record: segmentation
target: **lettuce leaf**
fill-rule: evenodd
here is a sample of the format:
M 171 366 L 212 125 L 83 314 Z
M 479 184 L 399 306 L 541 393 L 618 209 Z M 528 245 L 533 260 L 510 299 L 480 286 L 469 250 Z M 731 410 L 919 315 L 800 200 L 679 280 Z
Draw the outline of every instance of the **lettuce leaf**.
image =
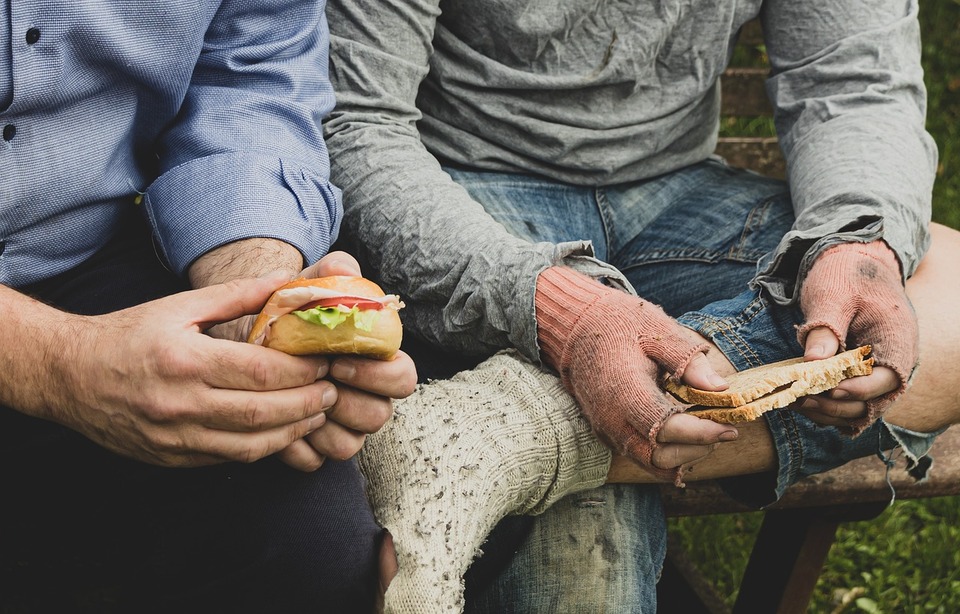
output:
M 354 326 L 359 329 L 368 332 L 372 330 L 379 316 L 379 311 L 373 310 L 360 311 L 356 306 L 349 311 L 343 311 L 336 307 L 317 307 L 306 310 L 296 310 L 292 312 L 303 320 L 332 329 L 345 322 L 348 318 L 352 318 Z

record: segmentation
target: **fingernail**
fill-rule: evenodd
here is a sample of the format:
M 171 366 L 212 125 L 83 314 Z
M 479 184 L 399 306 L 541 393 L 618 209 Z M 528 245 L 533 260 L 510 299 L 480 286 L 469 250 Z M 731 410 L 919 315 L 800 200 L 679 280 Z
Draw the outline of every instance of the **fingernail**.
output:
M 726 380 L 718 374 L 714 373 L 707 377 L 711 385 L 718 388 L 727 385 Z
M 816 357 L 820 357 L 824 355 L 824 347 L 821 345 L 814 345 L 805 352 L 805 355 L 810 356 Z
M 718 439 L 725 442 L 737 440 L 738 436 L 738 431 L 734 430 L 728 430 L 730 431 L 725 431 L 719 435 Z
M 830 394 L 831 398 L 838 400 L 846 399 L 850 397 L 850 393 L 845 390 L 839 389 L 834 389 Z
M 311 432 L 317 429 L 325 424 L 326 418 L 325 413 L 318 413 L 310 418 L 308 423 L 308 427 Z
M 347 362 L 339 361 L 335 361 L 330 368 L 330 376 L 340 381 L 349 382 L 354 376 L 356 372 L 356 368 L 354 365 Z
M 814 410 L 819 408 L 819 402 L 813 397 L 805 398 L 801 404 L 801 409 L 807 409 Z
M 330 366 L 328 361 L 324 359 L 321 363 L 318 368 L 317 373 L 315 380 L 319 380 L 324 378 L 328 374 Z
M 337 402 L 338 396 L 336 389 L 333 386 L 325 390 L 322 396 L 322 404 L 324 408 L 330 408 Z

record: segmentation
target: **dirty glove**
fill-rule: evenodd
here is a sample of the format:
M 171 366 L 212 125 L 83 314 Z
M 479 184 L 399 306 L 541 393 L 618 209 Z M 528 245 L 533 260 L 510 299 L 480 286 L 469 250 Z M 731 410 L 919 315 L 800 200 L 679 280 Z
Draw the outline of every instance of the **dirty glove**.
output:
M 657 305 L 608 287 L 570 269 L 552 266 L 539 275 L 535 298 L 539 337 L 542 353 L 548 363 L 558 370 L 564 386 L 577 400 L 584 414 L 601 439 L 618 452 L 632 458 L 656 476 L 679 481 L 681 473 L 675 469 L 661 469 L 652 464 L 652 455 L 657 446 L 657 434 L 666 419 L 684 409 L 660 389 L 657 383 L 661 368 L 679 379 L 693 358 L 709 346 L 691 344 L 676 322 Z
M 830 248 L 818 256 L 802 284 L 800 292 L 800 305 L 806 321 L 798 330 L 798 341 L 804 346 L 809 332 L 820 327 L 828 328 L 838 339 L 841 349 L 866 344 L 871 344 L 876 366 L 888 367 L 896 373 L 900 381 L 899 389 L 868 401 L 866 415 L 849 421 L 851 433 L 858 434 L 871 425 L 906 388 L 919 359 L 919 332 L 915 313 L 906 295 L 897 258 L 885 242 L 878 240 L 870 243 L 846 243 Z

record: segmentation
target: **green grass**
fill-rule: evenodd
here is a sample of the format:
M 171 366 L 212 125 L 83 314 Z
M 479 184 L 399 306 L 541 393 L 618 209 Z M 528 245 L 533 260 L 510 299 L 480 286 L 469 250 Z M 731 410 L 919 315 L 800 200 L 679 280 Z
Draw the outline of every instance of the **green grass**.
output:
M 895 503 L 874 520 L 842 524 L 813 596 L 809 611 L 816 613 L 864 612 L 953 614 L 960 611 L 960 507 L 960 496 Z M 669 530 L 682 541 L 692 558 L 730 607 L 733 603 L 761 517 L 758 513 L 671 519 Z
M 867 612 L 902 613 L 960 613 L 960 496 L 927 500 L 897 502 L 874 520 L 842 525 L 819 581 L 809 611 L 814 613 Z M 923 60 L 929 100 L 927 128 L 937 143 L 940 154 L 933 200 L 933 220 L 960 229 L 960 33 L 960 0 L 923 0 L 920 6 L 923 35 Z M 761 517 L 758 513 L 671 519 L 670 529 L 682 542 L 727 603 L 732 606 Z M 727 124 L 722 129 L 729 134 L 769 136 L 771 127 L 755 119 Z

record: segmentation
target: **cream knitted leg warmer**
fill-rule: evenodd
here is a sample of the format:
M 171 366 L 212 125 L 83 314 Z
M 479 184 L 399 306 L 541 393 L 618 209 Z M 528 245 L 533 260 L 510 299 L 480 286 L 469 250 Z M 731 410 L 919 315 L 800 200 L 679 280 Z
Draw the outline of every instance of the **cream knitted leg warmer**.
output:
M 604 484 L 612 454 L 599 442 L 558 379 L 511 353 L 501 353 L 449 380 L 435 381 L 420 387 L 411 397 L 395 402 L 395 415 L 381 431 L 369 437 L 358 459 L 368 482 L 368 494 L 378 521 L 393 535 L 400 570 L 386 592 L 385 609 L 387 613 L 458 612 L 463 610 L 463 576 L 489 532 L 502 517 L 511 514 L 538 514 L 567 494 Z

